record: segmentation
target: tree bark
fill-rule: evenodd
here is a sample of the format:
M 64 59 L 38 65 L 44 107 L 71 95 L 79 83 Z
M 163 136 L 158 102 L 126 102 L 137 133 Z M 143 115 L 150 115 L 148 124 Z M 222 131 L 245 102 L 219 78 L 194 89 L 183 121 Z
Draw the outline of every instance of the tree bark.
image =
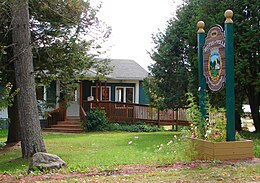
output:
M 40 123 L 38 115 L 38 111 L 36 98 L 35 83 L 32 52 L 30 31 L 29 28 L 29 15 L 28 0 L 13 0 L 11 4 L 12 8 L 11 10 L 12 18 L 12 40 L 14 44 L 13 48 L 15 72 L 16 84 L 20 91 L 17 95 L 18 107 L 18 111 L 20 122 L 21 132 L 21 136 L 22 158 L 27 159 L 37 152 L 46 152 L 41 132 Z
M 13 105 L 8 107 L 8 116 L 10 121 L 8 131 L 7 144 L 12 144 L 21 141 L 20 132 L 20 124 L 18 110 L 17 96 L 14 97 Z M 6 75 L 9 80 L 13 85 L 11 92 L 15 92 L 17 88 L 16 85 L 15 80 L 14 65 L 12 62 L 10 69 L 14 72 L 7 72 Z
M 236 111 L 235 112 L 235 130 L 240 131 L 242 131 L 241 121 L 241 117 L 240 112 Z
M 249 103 L 251 111 L 252 117 L 256 131 L 256 132 L 260 132 L 260 115 L 259 111 L 260 97 L 260 92 L 258 92 L 254 86 L 248 86 L 247 89 Z
M 10 121 L 8 131 L 8 135 L 7 142 L 5 143 L 9 144 L 16 143 L 20 141 L 21 140 L 20 133 L 20 125 L 18 115 L 18 109 L 17 98 L 15 95 L 14 101 L 12 107 L 8 107 L 8 114 Z

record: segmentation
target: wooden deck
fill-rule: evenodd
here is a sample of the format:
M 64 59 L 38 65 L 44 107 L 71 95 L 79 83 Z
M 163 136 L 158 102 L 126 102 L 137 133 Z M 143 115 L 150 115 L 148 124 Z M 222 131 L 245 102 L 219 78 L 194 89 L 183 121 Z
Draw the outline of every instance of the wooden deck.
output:
M 189 126 L 190 125 L 186 117 L 186 110 L 184 109 L 172 110 L 173 109 L 163 110 L 159 110 L 155 108 L 148 105 L 134 104 L 130 103 L 126 103 L 106 101 L 98 101 L 100 102 L 92 101 L 83 101 L 82 104 L 84 111 L 88 111 L 92 109 L 96 109 L 103 110 L 106 112 L 108 119 L 111 122 L 119 122 L 117 123 L 123 122 L 134 123 L 142 121 L 143 122 L 148 123 L 155 124 L 159 126 L 164 125 Z
M 93 101 L 82 101 L 82 105 L 80 107 L 80 119 L 78 119 L 76 124 L 70 125 L 69 121 L 66 116 L 66 110 L 61 108 L 56 109 L 48 113 L 48 116 L 45 130 L 50 131 L 58 131 L 56 130 L 67 132 L 71 131 L 72 132 L 76 131 L 82 132 L 80 125 L 80 121 L 84 121 L 88 119 L 86 119 L 86 111 L 97 109 L 105 111 L 109 122 L 125 123 L 126 122 L 132 124 L 139 122 L 143 122 L 147 124 L 151 124 L 161 126 L 170 125 L 176 129 L 177 130 L 179 126 L 188 126 L 190 125 L 186 117 L 186 109 L 171 110 L 173 109 L 163 110 L 159 110 L 155 108 L 148 105 L 135 104 L 131 103 L 126 103 L 106 101 L 99 101 L 101 102 Z

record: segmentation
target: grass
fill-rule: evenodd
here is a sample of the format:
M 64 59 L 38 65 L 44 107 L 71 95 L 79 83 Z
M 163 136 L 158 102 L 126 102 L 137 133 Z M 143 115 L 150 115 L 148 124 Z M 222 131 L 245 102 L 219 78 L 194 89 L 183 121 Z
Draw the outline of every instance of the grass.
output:
M 253 140 L 254 148 L 254 153 L 255 157 L 260 157 L 260 133 L 255 133 L 257 132 L 251 133 L 248 131 L 244 131 L 246 132 L 243 132 L 241 136 L 246 139 L 248 139 Z
M 194 169 L 178 169 L 163 171 L 154 171 L 146 173 L 126 175 L 108 176 L 82 177 L 84 178 L 70 178 L 65 181 L 70 182 L 92 182 L 94 179 L 94 182 L 105 182 L 109 183 L 118 182 L 135 182 L 139 183 L 144 182 L 221 182 L 232 183 L 234 182 L 239 183 L 252 182 L 256 182 L 260 181 L 259 175 L 260 169 L 260 165 L 253 166 L 249 165 L 239 164 L 234 165 L 220 166 L 207 166 L 205 167 L 201 166 Z
M 76 134 L 44 134 L 44 140 L 48 153 L 56 154 L 68 163 L 68 167 L 65 171 L 87 172 L 95 170 L 100 171 L 117 169 L 119 165 L 132 164 L 145 164 L 154 167 L 168 164 L 172 164 L 177 160 L 187 161 L 188 160 L 180 149 L 183 149 L 185 144 L 180 139 L 173 136 L 180 136 L 179 132 L 163 132 L 141 133 L 115 132 L 92 132 L 94 133 Z M 187 168 L 177 169 L 169 169 L 162 171 L 152 171 L 147 173 L 143 173 L 126 175 L 100 176 L 76 178 L 69 178 L 67 182 L 86 182 L 95 179 L 95 182 L 155 182 L 174 182 L 183 180 L 193 182 L 199 181 L 206 182 L 206 181 L 213 182 L 221 181 L 224 182 L 245 182 L 260 181 L 260 165 L 253 165 L 240 163 L 231 165 L 218 166 L 218 162 L 212 162 L 211 166 L 201 166 L 191 169 Z M 20 148 L 6 150 L 0 150 L 0 174 L 6 172 L 15 175 L 25 174 L 28 167 L 28 161 L 21 159 L 21 152 Z M 256 157 L 260 157 L 260 142 L 259 134 L 245 134 L 246 137 L 254 140 L 254 149 Z M 6 141 L 7 132 L 4 130 L 0 130 L 0 142 Z M 173 143 L 169 144 L 172 139 Z
M 129 164 L 142 163 L 146 164 L 152 162 L 156 162 L 158 158 L 155 152 L 156 146 L 162 143 L 167 143 L 172 137 L 172 133 L 157 132 L 157 133 L 112 133 L 111 132 L 107 133 L 92 133 L 77 135 L 58 135 L 50 134 L 45 136 L 45 142 L 49 153 L 57 154 L 66 161 L 69 162 L 69 169 L 85 168 L 93 166 L 111 166 L 121 164 Z M 57 149 L 57 141 L 59 141 L 60 146 Z
M 97 133 L 75 134 L 44 134 L 44 139 L 46 147 L 48 153 L 56 154 L 68 163 L 68 169 L 80 171 L 87 168 L 98 167 L 102 168 L 122 164 L 163 164 L 172 162 L 172 157 L 159 151 L 160 144 L 166 145 L 173 137 L 173 132 L 164 132 L 142 133 L 112 132 L 101 132 Z M 24 170 L 27 168 L 28 162 L 21 159 L 21 149 L 17 149 L 2 153 L 0 152 L 0 172 L 15 172 L 18 170 Z M 5 141 L 5 140 L 2 134 L 0 141 Z

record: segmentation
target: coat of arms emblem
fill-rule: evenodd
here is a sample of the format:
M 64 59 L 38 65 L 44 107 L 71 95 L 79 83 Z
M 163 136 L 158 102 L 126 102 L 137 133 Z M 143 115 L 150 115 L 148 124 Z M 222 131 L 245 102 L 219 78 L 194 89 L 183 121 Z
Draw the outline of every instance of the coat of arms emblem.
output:
M 217 91 L 221 89 L 225 80 L 225 44 L 223 30 L 221 26 L 217 25 L 213 27 L 212 27 L 209 31 L 206 38 L 204 47 L 203 52 L 203 73 L 206 79 L 209 88 L 213 91 Z

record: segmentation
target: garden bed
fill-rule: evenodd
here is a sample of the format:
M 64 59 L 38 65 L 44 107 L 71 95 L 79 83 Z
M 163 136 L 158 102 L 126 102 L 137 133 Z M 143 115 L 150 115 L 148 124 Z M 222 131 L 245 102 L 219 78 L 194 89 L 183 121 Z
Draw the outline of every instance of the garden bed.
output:
M 204 140 L 198 139 L 191 139 L 193 143 L 194 147 L 198 154 L 197 153 L 197 158 L 201 160 L 224 160 L 241 159 L 252 158 L 254 157 L 253 148 L 253 141 L 250 140 L 226 142 L 212 142 Z

